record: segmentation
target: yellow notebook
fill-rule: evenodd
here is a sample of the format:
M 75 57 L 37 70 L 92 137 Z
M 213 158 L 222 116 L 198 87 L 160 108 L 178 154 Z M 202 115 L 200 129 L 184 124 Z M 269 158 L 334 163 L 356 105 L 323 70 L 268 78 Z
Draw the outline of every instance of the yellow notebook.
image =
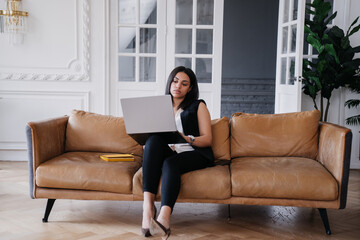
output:
M 115 161 L 134 161 L 134 156 L 131 154 L 109 154 L 105 155 L 101 155 L 100 158 L 106 161 L 110 161 L 108 162 Z

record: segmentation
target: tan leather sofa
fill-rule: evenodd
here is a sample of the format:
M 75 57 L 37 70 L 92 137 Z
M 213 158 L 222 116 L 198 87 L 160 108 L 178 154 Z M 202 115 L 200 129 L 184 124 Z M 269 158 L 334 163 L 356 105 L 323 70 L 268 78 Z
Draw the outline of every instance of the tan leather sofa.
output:
M 352 134 L 349 129 L 329 123 L 319 123 L 320 113 L 315 110 L 306 112 L 268 115 L 235 113 L 230 120 L 226 117 L 212 120 L 213 140 L 212 146 L 216 160 L 216 166 L 187 173 L 182 176 L 180 192 L 178 202 L 292 206 L 318 208 L 328 235 L 330 231 L 326 209 L 345 209 L 346 202 Z M 141 165 L 143 148 L 126 133 L 123 118 L 103 115 L 74 110 L 71 115 L 40 122 L 29 122 L 27 127 L 30 179 L 30 193 L 32 198 L 46 198 L 48 201 L 43 222 L 47 222 L 50 211 L 56 199 L 105 200 L 142 200 L 142 170 Z M 105 153 L 134 153 L 135 162 L 105 162 L 98 157 Z M 159 190 L 157 200 L 161 198 Z

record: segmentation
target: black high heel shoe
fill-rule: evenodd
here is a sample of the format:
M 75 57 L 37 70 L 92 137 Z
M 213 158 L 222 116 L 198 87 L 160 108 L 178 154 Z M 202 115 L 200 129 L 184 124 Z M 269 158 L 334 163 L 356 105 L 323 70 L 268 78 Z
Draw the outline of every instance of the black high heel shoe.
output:
M 149 230 L 150 228 L 150 234 L 153 236 L 161 236 L 162 238 L 162 240 L 167 240 L 169 237 L 171 233 L 171 232 L 170 228 L 166 228 L 159 222 L 153 218 L 151 220 Z
M 150 232 L 149 228 L 142 228 L 142 235 L 143 233 L 144 237 L 148 237 L 152 236 Z M 157 210 L 155 204 L 154 205 L 154 218 L 156 218 Z

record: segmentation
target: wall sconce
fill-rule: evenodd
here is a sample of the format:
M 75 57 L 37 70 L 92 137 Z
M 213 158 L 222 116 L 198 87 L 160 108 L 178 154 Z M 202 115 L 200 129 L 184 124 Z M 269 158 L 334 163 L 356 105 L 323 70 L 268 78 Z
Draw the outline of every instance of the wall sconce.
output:
M 9 37 L 9 42 L 12 44 L 19 44 L 23 42 L 23 36 L 26 31 L 26 19 L 28 15 L 28 12 L 22 11 L 21 12 L 22 6 L 22 0 L 6 0 L 7 10 L 0 10 L 0 33 L 6 33 Z

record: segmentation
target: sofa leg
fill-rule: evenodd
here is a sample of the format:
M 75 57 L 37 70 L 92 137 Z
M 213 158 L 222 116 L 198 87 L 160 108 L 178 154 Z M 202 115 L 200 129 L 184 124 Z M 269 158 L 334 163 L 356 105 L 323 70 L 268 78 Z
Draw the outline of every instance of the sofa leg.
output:
M 331 235 L 331 231 L 330 229 L 329 222 L 327 214 L 327 210 L 324 208 L 318 208 L 318 209 L 320 213 L 320 215 L 322 219 L 326 232 L 327 235 Z
M 230 208 L 230 204 L 228 204 L 228 220 L 230 223 L 231 219 L 231 215 Z
M 43 223 L 48 222 L 48 218 L 53 206 L 56 199 L 48 199 L 45 212 L 44 218 L 42 220 Z

